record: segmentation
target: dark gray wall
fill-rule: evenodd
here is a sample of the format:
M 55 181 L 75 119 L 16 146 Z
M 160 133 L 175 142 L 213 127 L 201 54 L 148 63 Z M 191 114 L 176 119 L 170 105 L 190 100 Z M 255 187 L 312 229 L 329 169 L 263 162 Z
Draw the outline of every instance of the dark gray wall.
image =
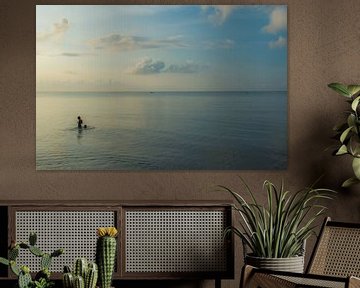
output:
M 227 195 L 212 191 L 208 188 L 212 183 L 236 187 L 240 185 L 237 175 L 241 175 L 257 192 L 257 196 L 264 200 L 265 196 L 261 189 L 263 179 L 269 179 L 279 184 L 283 178 L 287 187 L 294 190 L 309 184 L 325 172 L 320 185 L 339 190 L 338 198 L 330 206 L 328 214 L 338 220 L 360 222 L 360 186 L 345 191 L 340 189 L 341 182 L 351 174 L 351 165 L 347 157 L 333 158 L 325 148 L 331 144 L 332 127 L 343 117 L 343 111 L 346 107 L 345 100 L 328 89 L 327 84 L 331 82 L 360 83 L 360 22 L 357 20 L 360 14 L 360 4 L 359 0 L 237 1 L 225 1 L 229 4 L 263 4 L 288 4 L 288 41 L 289 139 L 289 163 L 287 171 L 245 171 L 229 172 L 225 171 L 143 172 L 35 172 L 35 4 L 84 4 L 78 0 L 68 1 L 0 0 L 0 196 L 0 200 L 21 200 L 30 199 L 49 200 L 56 199 L 155 200 L 209 200 L 230 199 Z M 126 3 L 119 1 L 89 1 L 85 4 L 99 3 L 104 4 Z M 236 281 L 226 281 L 226 287 L 236 287 L 239 276 L 238 272 Z M 241 261 L 241 253 L 237 252 L 238 261 L 236 269 L 240 271 Z M 172 2 L 136 1 L 130 3 L 176 3 Z M 178 1 L 182 3 L 195 3 L 190 1 Z M 196 1 L 202 3 L 210 3 L 203 1 Z

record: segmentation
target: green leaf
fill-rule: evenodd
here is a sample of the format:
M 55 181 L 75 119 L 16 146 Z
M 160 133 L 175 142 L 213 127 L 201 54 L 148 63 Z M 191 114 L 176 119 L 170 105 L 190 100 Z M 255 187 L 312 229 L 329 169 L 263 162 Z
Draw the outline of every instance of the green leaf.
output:
M 355 157 L 352 162 L 352 166 L 354 173 L 356 177 L 356 178 L 360 180 L 360 158 Z
M 348 149 L 347 149 L 346 145 L 342 145 L 338 150 L 336 153 L 336 155 L 343 155 L 348 153 Z
M 352 113 L 350 113 L 347 119 L 347 123 L 349 127 L 351 126 L 355 126 L 356 124 L 356 116 Z
M 355 157 L 359 157 L 360 155 L 360 137 L 359 139 L 358 135 L 354 135 L 350 137 L 349 145 L 351 149 L 351 154 Z
M 354 127 L 350 126 L 352 127 L 349 127 L 341 134 L 340 139 L 341 143 L 345 143 L 344 142 L 346 139 L 349 133 L 352 129 Z
M 351 105 L 352 110 L 355 111 L 356 111 L 358 104 L 359 106 L 360 96 L 359 96 L 357 97 L 353 100 L 353 101 Z
M 348 91 L 351 96 L 353 96 L 360 92 L 360 85 L 348 85 L 347 88 Z
M 360 180 L 355 177 L 351 177 L 353 178 L 350 178 L 343 182 L 342 187 L 347 188 L 353 185 L 358 184 L 360 183 Z
M 0 263 L 5 265 L 9 265 L 9 260 L 5 258 L 1 257 L 0 258 Z
M 339 83 L 330 83 L 332 84 L 328 84 L 328 87 L 332 89 L 341 95 L 349 98 L 351 97 L 350 91 L 349 93 L 348 88 L 346 85 Z
M 240 228 L 233 227 L 226 229 L 226 233 L 232 232 L 241 238 L 247 247 L 248 245 L 255 256 L 262 257 L 290 257 L 300 254 L 304 241 L 313 233 L 314 225 L 312 224 L 323 212 L 325 208 L 317 204 L 317 200 L 330 199 L 329 194 L 333 191 L 325 189 L 321 189 L 305 188 L 293 193 L 284 190 L 283 182 L 279 190 L 269 181 L 265 181 L 263 186 L 266 191 L 267 197 L 267 203 L 263 206 L 256 201 L 255 197 L 251 197 L 252 202 L 247 202 L 241 195 L 223 186 L 221 188 L 232 194 L 238 203 L 232 207 L 240 214 L 242 220 L 239 222 Z M 245 185 L 245 192 L 251 193 L 249 187 Z M 309 212 L 313 212 L 311 218 Z

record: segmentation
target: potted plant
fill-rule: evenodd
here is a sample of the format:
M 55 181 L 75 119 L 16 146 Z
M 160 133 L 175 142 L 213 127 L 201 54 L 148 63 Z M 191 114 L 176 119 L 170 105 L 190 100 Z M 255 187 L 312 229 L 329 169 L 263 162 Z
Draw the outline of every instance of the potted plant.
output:
M 339 141 L 339 145 L 334 152 L 334 155 L 349 155 L 353 158 L 352 161 L 352 165 L 354 176 L 346 180 L 342 185 L 344 187 L 348 187 L 354 184 L 360 183 L 360 109 L 359 105 L 360 99 L 360 85 L 346 85 L 339 83 L 332 83 L 327 86 L 339 94 L 347 98 L 347 101 L 350 105 L 350 109 L 347 113 L 347 118 L 345 122 L 338 125 L 334 127 L 334 131 L 337 133 L 336 137 Z
M 326 207 L 318 204 L 318 200 L 325 199 L 331 199 L 331 196 L 334 191 L 327 189 L 315 189 L 311 187 L 302 189 L 294 193 L 285 190 L 282 182 L 280 189 L 266 179 L 263 186 L 267 194 L 267 202 L 265 206 L 259 203 L 248 185 L 242 180 L 244 184 L 246 192 L 252 201 L 247 201 L 243 196 L 231 189 L 224 186 L 220 186 L 221 189 L 227 191 L 234 197 L 235 201 L 233 207 L 240 217 L 239 227 L 232 226 L 226 229 L 226 234 L 231 232 L 240 237 L 244 246 L 251 252 L 244 255 L 245 263 L 256 267 L 274 270 L 297 272 L 303 273 L 304 263 L 304 248 L 305 242 L 314 232 L 316 225 L 316 221 L 324 212 Z

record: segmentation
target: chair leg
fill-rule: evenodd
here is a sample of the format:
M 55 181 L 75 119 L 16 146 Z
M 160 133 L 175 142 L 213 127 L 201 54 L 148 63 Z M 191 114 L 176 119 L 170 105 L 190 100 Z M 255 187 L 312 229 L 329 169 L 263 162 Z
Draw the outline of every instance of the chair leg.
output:
M 241 277 L 239 285 L 239 288 L 244 288 L 248 287 L 252 275 L 255 268 L 249 265 L 244 265 L 244 267 L 242 269 Z
M 215 281 L 215 288 L 221 288 L 221 279 L 220 278 L 216 278 Z

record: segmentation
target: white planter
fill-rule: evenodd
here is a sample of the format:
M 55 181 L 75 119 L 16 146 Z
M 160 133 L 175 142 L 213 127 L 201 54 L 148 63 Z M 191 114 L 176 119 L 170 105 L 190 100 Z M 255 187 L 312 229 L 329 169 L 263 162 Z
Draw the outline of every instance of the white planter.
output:
M 302 273 L 304 272 L 304 256 L 298 256 L 286 258 L 269 258 L 255 257 L 250 255 L 246 255 L 245 259 L 245 263 L 252 266 L 264 269 L 266 269 L 278 271 L 282 271 Z

